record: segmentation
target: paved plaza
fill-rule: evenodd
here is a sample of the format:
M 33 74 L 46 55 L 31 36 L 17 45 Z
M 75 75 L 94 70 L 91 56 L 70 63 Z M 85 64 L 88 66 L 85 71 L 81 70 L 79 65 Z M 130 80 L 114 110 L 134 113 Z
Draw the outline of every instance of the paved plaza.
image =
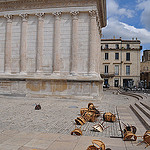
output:
M 116 95 L 114 91 L 109 90 L 104 92 L 103 98 L 98 100 L 94 100 L 86 99 L 88 100 L 63 99 L 51 97 L 47 98 L 41 98 L 39 99 L 35 98 L 4 96 L 0 97 L 1 106 L 0 113 L 0 150 L 60 150 L 84 150 L 91 144 L 92 139 L 97 139 L 103 141 L 107 147 L 109 147 L 113 150 L 133 150 L 135 149 L 140 150 L 144 149 L 145 145 L 136 146 L 142 139 L 140 138 L 136 141 L 128 141 L 124 142 L 121 137 L 120 125 L 118 120 L 114 123 L 103 123 L 108 128 L 101 133 L 92 131 L 92 126 L 97 123 L 101 118 L 100 116 L 96 123 L 87 122 L 82 126 L 83 136 L 78 137 L 76 136 L 71 136 L 70 133 L 75 127 L 74 119 L 80 116 L 80 108 L 85 108 L 89 102 L 93 102 L 97 109 L 101 111 L 101 113 L 107 112 L 109 111 L 116 114 L 120 121 L 134 125 L 137 127 L 137 135 L 143 135 L 146 131 L 142 124 L 138 120 L 128 106 L 138 101 L 135 98 L 123 95 Z M 41 104 L 42 110 L 34 110 L 35 104 Z M 144 101 L 150 102 L 150 96 L 146 95 Z

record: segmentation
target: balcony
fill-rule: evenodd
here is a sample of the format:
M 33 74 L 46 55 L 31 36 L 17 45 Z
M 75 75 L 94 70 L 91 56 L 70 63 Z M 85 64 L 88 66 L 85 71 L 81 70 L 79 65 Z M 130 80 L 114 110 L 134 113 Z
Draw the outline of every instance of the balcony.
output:
M 115 76 L 115 73 L 102 73 L 100 74 L 102 78 L 111 78 Z

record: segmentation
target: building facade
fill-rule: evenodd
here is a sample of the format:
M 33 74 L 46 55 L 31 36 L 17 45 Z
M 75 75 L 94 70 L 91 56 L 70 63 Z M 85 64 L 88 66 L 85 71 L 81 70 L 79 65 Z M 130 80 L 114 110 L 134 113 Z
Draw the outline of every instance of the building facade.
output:
M 103 81 L 100 76 L 100 68 L 99 64 L 100 56 L 101 48 L 101 28 L 106 26 L 106 0 L 67 0 L 63 1 L 59 0 L 2 0 L 0 3 L 0 93 L 7 94 L 25 94 L 29 96 L 32 95 L 39 97 L 40 95 L 45 96 L 84 97 L 98 98 L 101 94 L 102 90 L 102 83 Z
M 141 51 L 140 41 L 136 39 L 128 40 L 122 40 L 121 38 L 119 39 L 102 39 L 101 42 L 102 43 L 101 48 L 102 48 L 101 55 L 102 56 L 101 61 L 101 76 L 104 80 L 104 85 L 105 85 L 109 84 L 111 88 L 116 87 L 128 87 L 132 84 L 133 85 L 138 86 L 138 82 L 140 81 L 140 49 Z
M 143 87 L 146 88 L 150 88 L 150 50 L 144 50 L 143 53 L 141 65 L 141 70 L 140 71 L 141 75 L 140 73 L 141 77 L 141 81 L 143 82 Z

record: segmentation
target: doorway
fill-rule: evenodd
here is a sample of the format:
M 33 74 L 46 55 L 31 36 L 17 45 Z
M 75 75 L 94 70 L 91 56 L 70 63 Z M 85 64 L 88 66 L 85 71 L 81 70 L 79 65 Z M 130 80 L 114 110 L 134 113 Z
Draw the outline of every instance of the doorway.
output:
M 118 87 L 119 85 L 119 79 L 115 79 L 114 82 L 114 87 Z
M 133 81 L 133 79 L 123 79 L 123 87 L 129 87 L 130 80 L 131 81 Z

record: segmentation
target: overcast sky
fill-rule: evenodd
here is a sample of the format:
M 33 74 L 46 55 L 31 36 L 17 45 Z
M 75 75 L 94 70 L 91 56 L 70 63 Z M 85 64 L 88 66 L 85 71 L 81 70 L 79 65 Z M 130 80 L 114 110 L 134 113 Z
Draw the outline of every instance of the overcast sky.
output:
M 141 42 L 142 47 L 143 45 L 143 50 L 148 49 L 150 49 L 150 0 L 107 0 L 107 25 L 104 29 L 103 27 L 103 37 L 101 38 L 113 38 L 114 35 L 117 38 L 122 37 L 122 39 L 130 39 L 135 38 L 137 37 Z

